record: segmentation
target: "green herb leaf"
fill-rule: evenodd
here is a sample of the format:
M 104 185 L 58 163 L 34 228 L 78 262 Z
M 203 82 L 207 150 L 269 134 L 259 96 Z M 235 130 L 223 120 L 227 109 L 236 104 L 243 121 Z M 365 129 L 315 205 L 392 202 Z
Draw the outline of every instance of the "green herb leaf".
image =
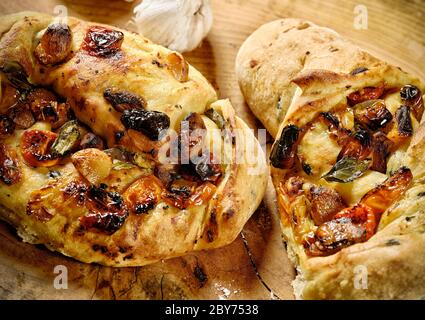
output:
M 338 161 L 329 172 L 322 177 L 329 182 L 336 182 L 345 183 L 350 182 L 358 178 L 363 175 L 365 171 L 369 168 L 370 160 L 368 159 L 361 161 L 352 157 L 344 157 Z
M 57 156 L 64 156 L 73 149 L 80 138 L 80 132 L 77 120 L 72 120 L 65 123 L 61 128 L 59 132 L 58 136 L 52 145 L 51 150 L 51 154 Z
M 115 170 L 122 170 L 135 168 L 136 166 L 131 163 L 125 162 L 118 160 L 113 160 L 112 168 Z

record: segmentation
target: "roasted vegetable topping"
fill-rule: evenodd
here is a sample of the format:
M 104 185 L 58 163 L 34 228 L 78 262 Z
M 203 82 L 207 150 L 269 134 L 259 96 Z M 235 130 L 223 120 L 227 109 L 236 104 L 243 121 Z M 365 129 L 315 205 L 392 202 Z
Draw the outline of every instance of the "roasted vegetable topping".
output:
M 104 144 L 103 139 L 93 133 L 89 132 L 88 132 L 81 138 L 80 145 L 80 149 L 95 148 L 100 149 L 100 150 L 104 149 Z
M 383 100 L 369 100 L 358 104 L 353 107 L 354 111 L 355 118 L 357 122 L 373 131 L 375 131 L 383 128 L 390 123 L 393 117 L 389 110 L 386 107 Z
M 61 23 L 53 23 L 47 28 L 34 52 L 36 57 L 42 64 L 46 65 L 50 65 L 59 63 L 63 61 L 68 56 L 71 51 L 72 43 L 72 33 L 68 25 Z
M 13 134 L 15 129 L 15 124 L 13 121 L 13 120 L 6 116 L 2 115 L 0 115 L 0 138 L 6 136 Z
M 403 103 L 411 108 L 411 110 L 416 119 L 420 122 L 421 120 L 424 109 L 424 104 L 422 96 L 420 89 L 413 85 L 406 85 L 401 89 L 400 94 Z
M 150 210 L 154 208 L 159 201 L 161 196 L 162 188 L 161 182 L 154 175 L 150 175 L 141 178 L 136 181 L 124 192 L 123 197 L 126 204 L 130 211 L 136 214 L 146 213 Z
M 49 167 L 58 163 L 58 159 L 50 153 L 51 146 L 58 136 L 54 133 L 49 131 L 37 130 L 28 130 L 23 133 L 21 139 L 20 146 L 22 155 L 26 162 L 30 165 L 36 167 L 40 166 L 43 167 Z
M 384 92 L 384 86 L 383 84 L 377 87 L 366 87 L 362 89 L 352 93 L 347 96 L 347 101 L 350 106 L 353 106 L 359 103 L 369 100 L 379 99 L 383 94 Z
M 185 59 L 184 59 L 182 55 L 176 52 L 171 52 L 166 58 L 166 63 L 167 67 L 172 73 L 175 78 L 180 82 L 185 82 L 189 80 L 189 66 Z
M 15 62 L 9 61 L 4 63 L 0 66 L 0 70 L 5 74 L 7 78 L 13 86 L 21 91 L 25 91 L 31 89 L 32 87 L 30 83 L 28 82 L 26 73 L 22 66 L 19 63 Z
M 18 103 L 18 104 L 10 108 L 8 114 L 9 118 L 11 118 L 18 128 L 25 129 L 26 129 L 32 126 L 35 122 L 33 115 L 30 110 L 28 105 L 26 105 Z
M 271 163 L 274 167 L 283 169 L 292 167 L 295 163 L 296 149 L 296 145 L 299 135 L 300 129 L 294 125 L 287 125 L 283 130 L 279 139 L 275 143 L 271 151 L 270 158 Z
M 362 73 L 363 73 L 369 70 L 368 68 L 364 67 L 360 67 L 358 68 L 357 68 L 351 71 L 350 74 L 352 75 L 356 75 Z
M 353 133 L 346 135 L 340 142 L 344 144 L 336 160 L 341 160 L 342 158 L 347 157 L 354 158 L 359 160 L 363 160 L 370 154 L 371 148 L 372 138 L 368 131 L 364 129 L 360 126 L 357 126 L 357 130 Z
M 79 173 L 91 183 L 96 185 L 108 176 L 112 168 L 112 161 L 110 157 L 104 152 L 98 149 L 93 148 L 89 148 L 78 151 L 71 156 L 72 162 Z
M 11 185 L 16 183 L 20 181 L 22 174 L 16 152 L 14 150 L 10 149 L 4 144 L 0 144 L 0 180 L 7 185 Z
M 109 88 L 104 91 L 104 98 L 113 106 L 116 111 L 121 112 L 125 110 L 136 109 L 136 108 L 143 109 L 146 107 L 146 103 L 143 98 L 129 92 L 125 91 L 114 92 L 112 89 Z
M 373 137 L 372 148 L 372 164 L 370 168 L 372 170 L 377 171 L 382 173 L 386 173 L 387 167 L 387 158 L 390 153 L 391 148 L 393 147 L 394 143 L 389 139 L 381 132 L 376 132 Z
M 169 117 L 165 113 L 154 111 L 149 111 L 141 109 L 132 109 L 128 110 L 124 110 L 124 111 L 121 117 L 121 121 L 127 129 L 132 129 L 141 132 L 146 135 L 149 139 L 154 140 L 158 140 L 162 137 L 161 133 L 168 129 L 170 125 L 170 121 Z
M 87 192 L 87 198 L 85 204 L 90 211 L 86 216 L 80 217 L 80 221 L 81 225 L 88 229 L 95 229 L 111 234 L 121 228 L 128 216 L 128 210 L 120 194 L 113 192 L 108 192 L 102 187 L 91 186 Z
M 82 48 L 87 51 L 90 55 L 100 57 L 109 57 L 117 53 L 120 49 L 124 38 L 124 34 L 120 31 L 108 29 L 100 26 L 92 26 L 88 31 L 84 39 L 83 43 Z
M 402 105 L 397 110 L 395 116 L 398 128 L 398 131 L 399 135 L 405 137 L 409 137 L 413 135 L 413 128 L 410 116 L 410 109 L 408 106 Z
M 346 205 L 340 194 L 332 188 L 318 187 L 314 187 L 310 190 L 311 216 L 313 220 L 316 225 L 320 225 L 327 221 L 331 220 L 335 215 L 337 213 L 346 207 Z
M 362 203 L 372 208 L 377 213 L 381 214 L 396 200 L 406 191 L 412 180 L 413 176 L 410 169 L 405 167 L 402 167 L 394 173 L 388 179 L 378 186 L 371 190 L 361 199 L 361 203 Z
M 329 182 L 338 182 L 343 183 L 350 182 L 354 180 L 363 175 L 366 170 L 368 169 L 370 162 L 369 160 L 359 160 L 355 158 L 351 157 L 344 157 L 337 162 L 329 172 L 322 177 Z
M 67 154 L 73 150 L 78 146 L 80 137 L 80 131 L 78 123 L 76 120 L 71 120 L 64 124 L 61 128 L 58 135 L 51 148 L 52 155 L 57 156 L 63 156 Z
M 373 236 L 382 214 L 386 210 L 405 192 L 413 178 L 411 172 L 408 168 L 402 167 L 388 179 L 367 193 L 357 205 L 342 210 L 335 215 L 333 219 L 322 224 L 316 231 L 313 243 L 307 243 L 308 255 L 324 255 L 333 253 L 352 244 L 366 241 Z

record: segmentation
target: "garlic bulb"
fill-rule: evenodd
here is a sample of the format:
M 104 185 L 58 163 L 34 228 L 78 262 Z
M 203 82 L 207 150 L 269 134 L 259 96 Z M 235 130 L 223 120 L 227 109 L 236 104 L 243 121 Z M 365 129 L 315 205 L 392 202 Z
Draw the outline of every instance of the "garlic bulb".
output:
M 174 50 L 181 52 L 190 51 L 196 48 L 211 29 L 213 19 L 212 12 L 209 0 L 143 0 L 141 4 L 137 5 L 134 9 L 135 16 L 134 21 L 137 28 L 138 32 L 155 42 Z

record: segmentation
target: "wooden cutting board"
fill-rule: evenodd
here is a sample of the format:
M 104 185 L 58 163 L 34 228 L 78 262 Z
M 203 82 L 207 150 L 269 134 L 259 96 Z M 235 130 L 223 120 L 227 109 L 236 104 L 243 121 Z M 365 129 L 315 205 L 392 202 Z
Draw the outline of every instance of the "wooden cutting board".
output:
M 281 238 L 275 211 L 273 191 L 270 186 L 264 202 L 249 221 L 236 241 L 223 248 L 195 253 L 143 267 L 131 268 L 112 268 L 85 264 L 49 251 L 43 247 L 22 243 L 12 228 L 0 222 L 0 298 L 5 299 L 287 299 L 293 299 L 291 283 L 295 273 L 287 258 Z M 360 5 L 358 1 L 322 0 L 212 0 L 214 15 L 214 24 L 211 32 L 198 49 L 185 55 L 189 62 L 199 69 L 215 87 L 221 96 L 230 98 L 238 114 L 254 129 L 262 126 L 251 114 L 239 90 L 234 72 L 234 62 L 237 51 L 244 39 L 263 23 L 282 17 L 298 17 L 332 28 L 356 42 L 376 55 L 424 79 L 425 43 L 425 2 L 421 0 L 412 1 L 390 0 L 368 1 L 366 7 Z M 127 28 L 133 7 L 140 1 L 79 0 L 75 1 L 43 0 L 1 0 L 0 5 L 0 15 L 26 10 L 35 10 L 55 14 L 66 9 L 69 15 Z M 55 269 L 58 265 L 66 266 L 68 271 L 68 289 L 54 289 Z

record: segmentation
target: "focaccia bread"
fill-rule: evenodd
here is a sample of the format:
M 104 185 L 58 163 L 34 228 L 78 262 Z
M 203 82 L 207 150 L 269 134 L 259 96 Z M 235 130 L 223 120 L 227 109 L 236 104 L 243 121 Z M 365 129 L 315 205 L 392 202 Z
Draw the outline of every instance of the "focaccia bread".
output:
M 182 55 L 155 44 L 142 36 L 110 26 L 86 22 L 70 17 L 60 21 L 49 15 L 31 11 L 0 17 L 0 61 L 1 83 L 0 118 L 0 218 L 13 225 L 24 241 L 43 244 L 49 248 L 84 262 L 115 266 L 138 266 L 181 255 L 191 251 L 219 247 L 234 240 L 263 197 L 267 179 L 267 169 L 264 155 L 257 141 L 245 123 L 236 116 L 229 100 L 217 100 L 216 92 L 202 75 L 185 61 Z M 252 151 L 257 155 L 257 163 L 240 160 L 253 156 Z M 183 159 L 183 146 L 187 147 L 188 156 Z
M 391 65 L 381 61 L 342 38 L 332 30 L 294 19 L 284 19 L 264 25 L 250 36 L 240 49 L 236 67 L 241 88 L 253 112 L 259 115 L 265 126 L 277 138 L 270 153 L 271 171 L 284 239 L 287 243 L 288 254 L 297 268 L 298 274 L 293 284 L 296 297 L 307 299 L 404 299 L 425 297 L 425 283 L 421 280 L 425 274 L 425 165 L 425 127 L 423 120 L 425 86 L 416 78 Z

